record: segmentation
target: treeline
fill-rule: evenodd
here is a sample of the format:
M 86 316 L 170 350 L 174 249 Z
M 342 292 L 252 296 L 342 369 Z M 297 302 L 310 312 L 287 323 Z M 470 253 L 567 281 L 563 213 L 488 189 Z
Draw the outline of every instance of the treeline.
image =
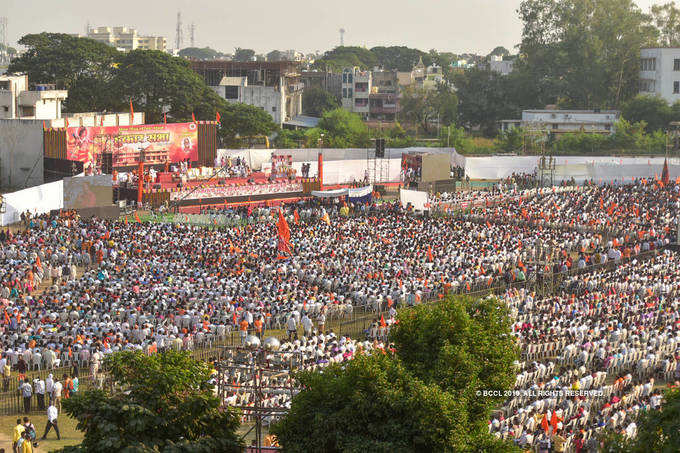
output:
M 238 143 L 237 137 L 272 133 L 277 127 L 270 116 L 263 109 L 241 104 L 229 103 L 220 97 L 191 69 L 187 60 L 160 51 L 144 50 L 121 52 L 105 44 L 89 39 L 54 33 L 42 33 L 25 35 L 18 43 L 27 48 L 25 53 L 11 61 L 8 72 L 22 72 L 28 75 L 30 83 L 46 83 L 55 84 L 57 88 L 69 90 L 69 95 L 64 104 L 64 112 L 105 112 L 128 111 L 131 102 L 135 110 L 145 112 L 147 123 L 192 121 L 193 116 L 198 120 L 214 120 L 218 111 L 222 121 L 219 134 L 222 147 Z

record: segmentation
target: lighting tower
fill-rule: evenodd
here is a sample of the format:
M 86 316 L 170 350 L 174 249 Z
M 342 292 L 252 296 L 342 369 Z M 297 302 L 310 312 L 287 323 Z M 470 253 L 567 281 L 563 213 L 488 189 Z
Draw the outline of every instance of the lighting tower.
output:
M 177 16 L 176 31 L 175 44 L 175 48 L 179 50 L 183 44 L 182 29 L 181 12 L 178 11 Z
M 340 36 L 340 46 L 343 47 L 344 47 L 344 35 L 346 31 L 344 28 L 340 28 L 339 30 Z

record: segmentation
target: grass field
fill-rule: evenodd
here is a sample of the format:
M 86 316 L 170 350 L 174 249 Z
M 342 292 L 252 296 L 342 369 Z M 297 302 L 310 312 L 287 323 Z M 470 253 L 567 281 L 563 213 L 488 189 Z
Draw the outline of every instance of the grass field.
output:
M 37 453 L 49 452 L 67 446 L 78 445 L 82 440 L 84 434 L 76 429 L 77 421 L 64 415 L 59 415 L 58 422 L 61 436 L 61 440 L 57 440 L 55 430 L 51 430 L 45 441 L 39 441 L 39 446 L 33 451 Z M 8 452 L 12 451 L 12 431 L 16 423 L 17 418 L 24 418 L 16 416 L 2 416 L 0 419 L 0 448 L 4 448 Z M 38 438 L 42 437 L 45 427 L 47 418 L 46 415 L 34 415 L 29 418 L 35 426 Z

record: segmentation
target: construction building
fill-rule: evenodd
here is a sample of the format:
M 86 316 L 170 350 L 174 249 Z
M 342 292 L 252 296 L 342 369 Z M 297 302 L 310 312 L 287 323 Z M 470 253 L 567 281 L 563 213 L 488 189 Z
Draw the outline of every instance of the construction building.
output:
M 282 127 L 302 114 L 302 95 L 304 87 L 300 79 L 299 63 L 290 61 L 266 62 L 242 62 L 222 60 L 204 61 L 192 60 L 191 66 L 217 94 L 230 102 L 247 104 L 262 108 L 271 115 L 275 123 Z
M 48 120 L 61 118 L 61 105 L 68 95 L 68 90 L 56 90 L 54 85 L 44 84 L 36 84 L 33 90 L 29 90 L 28 75 L 20 74 L 16 75 L 0 75 L 0 119 L 33 119 Z
M 387 71 L 376 69 L 372 71 L 361 70 L 356 67 L 343 70 L 342 78 L 342 105 L 344 109 L 360 114 L 364 119 L 392 121 L 396 119 L 396 115 L 399 111 L 399 80 L 397 71 Z

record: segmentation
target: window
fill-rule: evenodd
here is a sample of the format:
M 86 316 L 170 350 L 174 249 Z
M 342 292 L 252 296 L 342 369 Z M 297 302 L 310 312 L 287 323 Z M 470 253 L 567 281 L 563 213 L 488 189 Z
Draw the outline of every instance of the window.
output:
M 238 86 L 225 86 L 225 99 L 238 99 Z
M 347 83 L 347 77 L 348 73 L 343 73 L 342 83 L 343 81 L 343 83 Z
M 673 93 L 676 94 L 680 94 L 680 83 L 679 81 L 675 81 L 673 84 Z
M 348 88 L 348 98 L 352 98 L 353 96 L 353 90 L 352 88 Z
M 674 71 L 680 71 L 680 59 L 674 59 Z
M 655 92 L 655 82 L 654 80 L 646 79 L 641 79 L 640 82 L 640 91 L 643 92 L 647 92 L 651 93 Z
M 558 124 L 557 123 L 553 123 L 552 125 L 552 129 L 555 130 L 559 129 L 558 128 Z
M 275 106 L 272 107 L 272 112 L 276 112 L 277 111 L 277 107 Z
M 605 130 L 610 131 L 611 131 L 611 124 L 605 124 Z
M 343 98 L 347 98 L 347 88 L 343 88 L 342 91 L 342 96 Z
M 348 73 L 348 83 L 353 83 L 353 75 L 352 73 Z
M 641 71 L 655 71 L 656 69 L 656 59 L 654 58 L 643 58 L 645 59 L 641 59 Z

